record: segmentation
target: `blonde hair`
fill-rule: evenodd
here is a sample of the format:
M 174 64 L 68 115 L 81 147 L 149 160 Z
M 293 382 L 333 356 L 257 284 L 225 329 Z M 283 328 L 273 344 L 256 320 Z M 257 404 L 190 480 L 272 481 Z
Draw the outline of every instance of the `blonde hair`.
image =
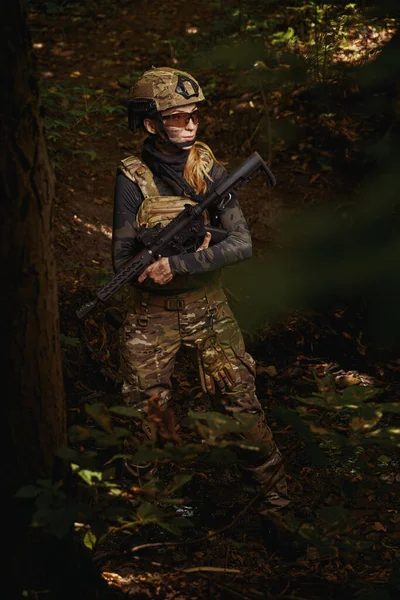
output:
M 190 150 L 183 174 L 185 179 L 198 194 L 204 194 L 207 190 L 207 180 L 212 181 L 209 172 L 213 162 L 221 164 L 215 157 L 210 147 L 206 144 L 197 140 Z

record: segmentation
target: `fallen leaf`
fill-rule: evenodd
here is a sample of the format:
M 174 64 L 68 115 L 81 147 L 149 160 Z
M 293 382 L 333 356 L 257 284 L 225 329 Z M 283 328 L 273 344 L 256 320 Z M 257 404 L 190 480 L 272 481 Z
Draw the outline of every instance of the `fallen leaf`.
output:
M 276 366 L 271 365 L 266 367 L 265 368 L 265 372 L 272 377 L 274 377 L 277 375 L 277 371 L 275 367 Z
M 310 423 L 310 430 L 311 432 L 316 434 L 325 435 L 329 434 L 329 431 L 324 428 L 320 427 L 313 423 Z
M 357 431 L 364 428 L 365 424 L 365 422 L 364 418 L 360 417 L 354 417 L 350 422 L 349 424 L 352 430 Z

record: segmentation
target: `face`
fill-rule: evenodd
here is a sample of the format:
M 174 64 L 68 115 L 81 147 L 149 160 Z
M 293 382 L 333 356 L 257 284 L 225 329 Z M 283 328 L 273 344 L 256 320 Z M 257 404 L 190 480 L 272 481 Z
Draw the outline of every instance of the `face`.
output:
M 178 107 L 173 107 L 161 112 L 164 127 L 170 140 L 175 143 L 181 143 L 188 142 L 188 146 L 182 146 L 183 149 L 190 148 L 197 132 L 198 126 L 198 110 L 197 105 L 195 103 Z M 154 124 L 150 122 L 147 127 L 151 133 L 155 132 Z M 153 132 L 150 128 L 150 123 L 154 130 Z M 189 116 L 193 114 L 193 118 Z

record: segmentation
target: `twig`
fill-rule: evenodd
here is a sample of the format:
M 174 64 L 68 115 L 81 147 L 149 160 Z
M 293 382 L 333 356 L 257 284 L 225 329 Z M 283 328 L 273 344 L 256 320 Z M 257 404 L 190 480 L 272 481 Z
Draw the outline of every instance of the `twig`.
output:
M 260 119 L 259 119 L 258 123 L 250 137 L 244 142 L 244 145 L 250 145 L 252 142 L 259 129 L 262 122 L 265 116 L 266 115 L 262 114 Z
M 230 542 L 229 544 L 228 542 L 227 546 L 225 559 L 224 566 L 225 564 L 225 568 L 227 568 L 229 557 L 231 546 Z
M 240 574 L 241 572 L 240 570 L 236 569 L 228 569 L 224 567 L 201 566 L 199 567 L 188 568 L 186 569 L 180 570 L 178 571 L 183 573 L 206 572 L 230 573 Z

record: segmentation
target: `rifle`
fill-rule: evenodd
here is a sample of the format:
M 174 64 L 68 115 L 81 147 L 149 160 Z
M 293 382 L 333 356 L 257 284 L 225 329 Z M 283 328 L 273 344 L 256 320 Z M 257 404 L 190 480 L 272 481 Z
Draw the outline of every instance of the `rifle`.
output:
M 100 302 L 105 302 L 126 284 L 137 279 L 149 265 L 153 263 L 160 256 L 170 255 L 187 251 L 186 244 L 196 236 L 203 235 L 207 230 L 217 234 L 217 228 L 212 228 L 204 224 L 203 211 L 210 206 L 215 205 L 218 211 L 222 210 L 229 204 L 233 193 L 246 184 L 260 172 L 267 176 L 268 186 L 272 189 L 276 184 L 276 180 L 273 174 L 265 162 L 258 153 L 256 151 L 222 182 L 218 184 L 211 194 L 195 205 L 186 204 L 183 210 L 165 226 L 159 224 L 149 229 L 145 229 L 138 233 L 137 239 L 142 247 L 138 254 L 131 258 L 115 276 L 97 292 L 94 299 L 84 304 L 76 313 L 79 319 L 83 318 Z

